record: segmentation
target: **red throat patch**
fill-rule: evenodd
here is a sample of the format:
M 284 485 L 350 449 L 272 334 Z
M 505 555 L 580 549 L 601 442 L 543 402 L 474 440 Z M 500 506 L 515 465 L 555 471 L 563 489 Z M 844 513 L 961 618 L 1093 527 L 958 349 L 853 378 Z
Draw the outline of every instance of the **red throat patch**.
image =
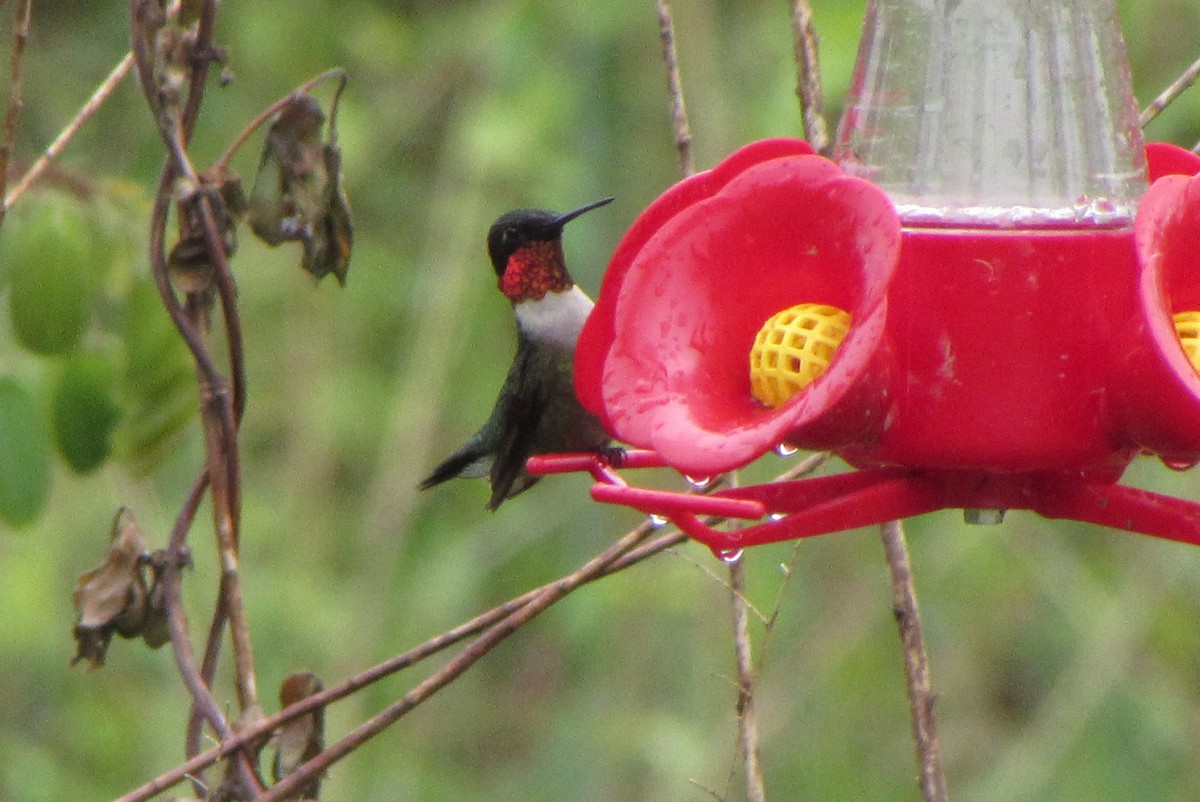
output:
M 513 302 L 542 299 L 548 291 L 559 292 L 569 288 L 572 283 L 566 271 L 561 240 L 534 241 L 516 251 L 510 256 L 505 270 L 498 283 L 499 289 Z

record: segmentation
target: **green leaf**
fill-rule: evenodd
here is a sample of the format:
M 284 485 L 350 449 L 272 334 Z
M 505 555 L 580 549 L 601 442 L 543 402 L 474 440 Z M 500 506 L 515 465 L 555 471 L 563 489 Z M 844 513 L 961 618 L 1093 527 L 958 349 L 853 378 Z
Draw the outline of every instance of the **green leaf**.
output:
M 115 396 L 117 369 L 113 359 L 105 353 L 80 352 L 71 357 L 62 371 L 53 397 L 52 416 L 56 447 L 67 463 L 76 473 L 85 474 L 97 468 L 106 461 L 112 450 L 112 435 L 120 416 L 120 409 Z
M 15 527 L 25 526 L 35 520 L 45 503 L 49 488 L 50 476 L 50 444 L 42 414 L 31 393 L 11 378 L 3 377 L 0 381 L 0 520 Z
M 7 218 L 0 235 L 0 270 L 11 284 L 9 301 L 14 332 L 19 343 L 32 352 L 45 355 L 63 354 L 73 349 L 88 326 L 102 274 L 111 264 L 111 248 L 101 242 L 87 208 L 75 198 L 60 192 L 45 192 L 31 196 L 13 210 L 20 213 Z

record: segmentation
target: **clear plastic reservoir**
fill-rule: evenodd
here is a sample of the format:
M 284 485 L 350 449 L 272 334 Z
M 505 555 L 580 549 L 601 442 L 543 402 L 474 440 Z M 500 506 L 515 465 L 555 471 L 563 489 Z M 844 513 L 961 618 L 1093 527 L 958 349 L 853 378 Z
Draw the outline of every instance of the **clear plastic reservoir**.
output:
M 870 0 L 853 83 L 839 127 L 835 157 L 847 172 L 870 180 L 890 195 L 906 225 L 1024 226 L 1119 226 L 1129 223 L 1146 185 L 1145 158 L 1125 49 L 1113 0 Z

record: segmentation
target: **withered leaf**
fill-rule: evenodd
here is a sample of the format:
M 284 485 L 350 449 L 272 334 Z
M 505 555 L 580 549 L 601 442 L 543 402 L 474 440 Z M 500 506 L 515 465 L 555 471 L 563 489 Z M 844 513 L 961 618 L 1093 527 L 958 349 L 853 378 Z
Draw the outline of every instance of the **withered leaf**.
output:
M 143 579 L 146 578 L 146 569 L 150 571 L 151 580 L 148 588 L 146 610 L 140 634 L 145 643 L 152 649 L 156 649 L 171 640 L 163 584 L 160 580 L 166 560 L 165 550 L 157 550 L 150 555 L 143 571 Z M 185 558 L 185 565 L 190 565 L 190 558 Z
M 277 751 L 273 766 L 273 776 L 277 782 L 293 772 L 304 762 L 316 756 L 324 747 L 324 709 L 319 707 L 311 712 L 293 719 L 281 726 L 274 739 Z M 319 676 L 310 671 L 301 671 L 292 674 L 283 681 L 280 690 L 280 700 L 281 710 L 323 690 L 323 684 Z M 321 781 L 319 777 L 306 784 L 295 798 L 307 800 L 318 799 Z
M 145 549 L 139 528 L 130 510 L 121 507 L 114 519 L 107 553 L 99 566 L 81 575 L 74 589 L 74 600 L 78 619 L 73 630 L 79 649 L 71 664 L 86 659 L 92 669 L 103 665 L 108 644 L 115 632 L 130 637 L 139 631 L 144 620 L 147 594 L 140 566 Z
M 166 641 L 160 636 L 165 632 L 166 618 L 156 581 L 157 571 L 151 558 L 147 555 L 140 529 L 129 508 L 121 508 L 114 517 L 108 549 L 100 565 L 79 577 L 74 590 L 74 601 L 78 617 L 73 630 L 78 649 L 71 665 L 86 659 L 89 668 L 94 669 L 103 666 L 108 646 L 114 634 L 127 638 L 143 636 L 153 648 Z
M 344 286 L 348 270 L 353 234 L 349 205 L 342 185 L 340 152 L 333 141 L 326 142 L 320 137 L 326 118 L 317 101 L 307 93 L 298 93 L 282 108 L 268 128 L 263 151 L 248 205 L 248 219 L 255 234 L 272 247 L 293 240 L 303 244 L 302 267 L 319 279 L 332 272 Z
M 234 173 L 215 175 L 205 173 L 200 175 L 200 186 L 194 188 L 179 205 L 179 239 L 168 254 L 168 267 L 172 285 L 181 292 L 189 294 L 206 293 L 212 285 L 215 269 L 209 250 L 199 199 L 201 193 L 205 193 L 210 200 L 226 259 L 233 254 L 237 247 L 236 233 L 238 220 L 244 214 L 246 202 L 239 177 Z
M 331 272 L 335 275 L 340 285 L 345 286 L 353 242 L 353 230 L 349 204 L 344 192 L 341 174 L 341 156 L 339 148 L 331 144 L 325 146 L 325 156 L 328 175 L 332 181 L 325 210 L 326 214 L 314 237 L 304 240 L 304 253 L 303 268 L 319 279 Z

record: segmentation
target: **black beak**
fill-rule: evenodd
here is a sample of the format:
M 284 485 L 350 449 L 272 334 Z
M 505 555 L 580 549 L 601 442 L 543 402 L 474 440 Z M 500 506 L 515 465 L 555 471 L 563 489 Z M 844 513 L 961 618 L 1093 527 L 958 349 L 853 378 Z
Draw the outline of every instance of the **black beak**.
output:
M 592 210 L 605 205 L 613 201 L 614 197 L 608 197 L 568 212 L 562 214 L 555 218 L 554 223 L 560 228 L 568 222 L 585 213 Z

